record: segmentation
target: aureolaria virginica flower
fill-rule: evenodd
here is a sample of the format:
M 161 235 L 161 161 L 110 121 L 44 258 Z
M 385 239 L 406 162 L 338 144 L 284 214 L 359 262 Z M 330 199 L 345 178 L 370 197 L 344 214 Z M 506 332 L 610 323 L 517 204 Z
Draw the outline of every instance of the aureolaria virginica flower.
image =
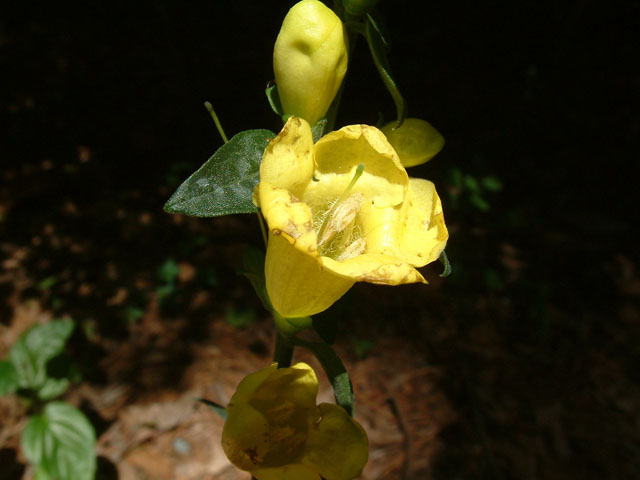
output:
M 318 383 L 314 371 L 303 362 L 292 367 L 279 369 L 275 364 L 249 375 L 241 381 L 227 408 L 228 415 L 222 434 L 222 446 L 229 460 L 240 469 L 248 471 L 259 480 L 321 480 L 350 480 L 359 476 L 368 459 L 368 443 L 366 434 L 360 425 L 348 415 L 339 405 L 323 403 L 316 406 Z
M 313 125 L 325 115 L 338 91 L 347 69 L 348 58 L 347 35 L 343 24 L 333 11 L 318 0 L 302 0 L 291 8 L 285 18 L 275 44 L 273 59 L 275 79 L 284 114 L 302 117 Z
M 274 308 L 283 317 L 302 317 L 318 313 L 328 308 L 356 282 L 395 285 L 426 281 L 416 269 L 436 260 L 444 248 L 448 237 L 440 200 L 432 183 L 426 180 L 409 178 L 396 153 L 380 130 L 366 125 L 351 125 L 326 135 L 314 145 L 309 123 L 293 116 L 265 150 L 260 169 L 260 182 L 253 196 L 268 223 L 269 235 L 265 269 L 267 290 Z
M 444 137 L 430 124 L 424 120 L 416 118 L 406 118 L 399 128 L 395 128 L 396 122 L 394 121 L 386 124 L 381 129 L 399 156 L 401 163 L 406 167 L 416 166 L 427 162 L 442 150 L 445 142 Z

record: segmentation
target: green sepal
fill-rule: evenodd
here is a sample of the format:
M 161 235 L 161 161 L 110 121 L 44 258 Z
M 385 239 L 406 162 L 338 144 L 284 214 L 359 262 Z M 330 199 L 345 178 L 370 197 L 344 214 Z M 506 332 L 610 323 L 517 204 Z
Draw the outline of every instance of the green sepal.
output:
M 310 342 L 297 338 L 293 340 L 295 345 L 305 348 L 311 352 L 320 362 L 332 386 L 336 403 L 344 408 L 351 417 L 354 413 L 354 395 L 352 385 L 346 369 L 344 365 L 332 347 L 324 343 L 314 342 Z
M 36 468 L 37 478 L 41 479 L 62 480 L 94 480 L 96 465 L 95 447 L 96 439 L 94 428 L 83 413 L 76 408 L 64 402 L 52 402 L 47 404 L 41 414 L 32 416 L 23 430 L 21 438 L 21 447 L 24 454 L 27 458 Z
M 9 361 L 0 361 L 0 396 L 11 394 L 16 392 L 19 386 L 18 374 L 13 364 Z
M 229 142 L 221 146 L 206 163 L 181 184 L 164 206 L 165 212 L 201 217 L 211 217 L 241 213 L 254 213 L 258 211 L 252 200 L 253 190 L 259 182 L 259 169 L 263 153 L 270 140 L 276 137 L 270 130 L 245 130 L 232 137 Z
M 444 270 L 439 276 L 445 278 L 443 277 L 448 277 L 451 273 L 452 270 L 450 262 L 447 255 L 445 251 L 443 250 L 440 255 L 438 259 L 443 264 L 444 268 Z
M 396 106 L 396 113 L 397 117 L 396 124 L 396 128 L 400 127 L 407 115 L 407 105 L 396 84 L 392 76 L 387 54 L 387 43 L 380 27 L 378 23 L 371 14 L 366 14 L 365 33 L 370 50 L 372 56 L 377 69 L 385 86 L 390 93 Z
M 70 381 L 66 378 L 52 378 L 47 371 L 47 363 L 63 352 L 65 345 L 74 328 L 74 323 L 70 318 L 61 320 L 56 320 L 46 324 L 35 326 L 22 335 L 13 346 L 10 352 L 9 358 L 17 373 L 19 387 L 23 389 L 29 389 L 37 392 L 40 399 L 48 400 L 63 393 Z
M 206 399 L 202 398 L 197 398 L 198 401 L 208 406 L 217 414 L 223 419 L 221 420 L 226 420 L 228 416 L 228 412 L 227 412 L 226 408 L 216 403 Z
M 324 118 L 315 123 L 311 128 L 313 143 L 315 143 L 324 135 L 327 124 L 327 120 L 328 119 Z
M 270 106 L 273 112 L 282 118 L 284 114 L 276 83 L 270 83 L 265 90 L 266 95 Z

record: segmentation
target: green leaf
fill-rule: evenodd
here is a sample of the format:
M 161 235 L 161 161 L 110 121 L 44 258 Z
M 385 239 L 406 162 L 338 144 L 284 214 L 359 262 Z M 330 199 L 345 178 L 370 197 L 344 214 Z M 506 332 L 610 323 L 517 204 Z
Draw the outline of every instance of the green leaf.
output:
M 0 396 L 1 396 L 13 393 L 17 390 L 19 385 L 18 378 L 18 374 L 13 364 L 9 361 L 0 361 Z
M 254 323 L 256 319 L 256 315 L 255 311 L 250 308 L 239 308 L 231 307 L 226 310 L 225 318 L 226 322 L 234 328 L 238 329 L 246 327 Z
M 46 369 L 47 362 L 62 352 L 66 343 L 74 328 L 74 322 L 68 318 L 63 320 L 56 320 L 46 324 L 35 326 L 22 335 L 13 346 L 10 352 L 9 358 L 16 370 L 20 387 L 36 390 L 48 386 L 43 393 L 48 396 L 58 388 L 52 384 L 46 385 L 49 379 Z
M 169 258 L 158 268 L 158 276 L 160 280 L 166 283 L 173 283 L 179 274 L 180 268 L 173 258 Z
M 253 191 L 259 181 L 259 169 L 263 153 L 270 140 L 276 135 L 268 130 L 247 130 L 236 135 L 227 143 L 220 147 L 208 161 L 185 181 L 180 186 L 164 206 L 166 212 L 201 217 L 211 217 L 241 213 L 254 213 L 259 211 L 252 201 Z
M 228 415 L 226 408 L 216 403 L 202 398 L 198 398 L 198 401 L 208 406 L 224 420 L 226 420 Z
M 249 279 L 256 293 L 267 310 L 271 312 L 273 309 L 267 292 L 265 276 L 264 270 L 265 266 L 265 253 L 261 250 L 250 245 L 243 253 L 243 269 L 242 274 Z
M 297 338 L 293 339 L 295 345 L 308 349 L 318 359 L 326 373 L 332 386 L 337 404 L 343 407 L 352 417 L 354 412 L 354 396 L 352 386 L 348 374 L 344 365 L 332 347 L 326 344 L 317 342 L 310 342 Z
M 501 191 L 503 188 L 502 182 L 496 177 L 492 176 L 487 176 L 482 178 L 481 182 L 483 187 L 487 190 L 494 192 Z
M 30 462 L 36 466 L 37 478 L 49 478 L 57 480 L 93 480 L 96 468 L 95 446 L 96 440 L 94 428 L 83 413 L 74 407 L 64 402 L 52 402 L 46 405 L 42 414 L 32 416 L 23 431 L 21 439 L 21 446 L 24 454 Z
M 381 29 L 371 14 L 367 14 L 366 18 L 365 33 L 374 62 L 384 84 L 391 95 L 395 104 L 397 117 L 396 128 L 402 125 L 407 114 L 407 105 L 396 84 L 392 76 L 387 54 L 387 48 Z
M 451 273 L 452 270 L 450 262 L 447 255 L 445 251 L 443 250 L 438 259 L 440 260 L 444 267 L 444 271 L 438 276 L 445 278 L 443 277 L 448 277 Z
M 275 83 L 268 85 L 265 91 L 270 106 L 273 112 L 277 114 L 278 116 L 282 117 L 284 114 L 283 110 L 277 89 L 277 87 Z

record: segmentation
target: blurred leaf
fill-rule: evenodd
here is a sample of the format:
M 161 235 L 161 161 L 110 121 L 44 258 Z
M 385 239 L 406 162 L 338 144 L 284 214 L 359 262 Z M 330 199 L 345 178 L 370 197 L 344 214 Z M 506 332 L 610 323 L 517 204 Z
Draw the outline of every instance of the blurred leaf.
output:
M 57 283 L 59 282 L 59 278 L 57 276 L 53 275 L 48 277 L 47 277 L 39 282 L 37 286 L 38 286 L 38 289 L 43 290 L 48 290 Z
M 500 191 L 504 188 L 501 182 L 497 177 L 491 176 L 485 176 L 481 181 L 483 187 L 487 190 L 494 192 Z
M 124 319 L 128 324 L 134 324 L 144 315 L 144 311 L 140 308 L 133 306 L 126 306 L 123 313 Z
M 256 314 L 251 308 L 247 308 L 237 309 L 233 307 L 226 310 L 225 319 L 232 327 L 237 328 L 235 329 L 246 327 L 250 325 L 255 322 L 256 318 Z
M 375 19 L 371 14 L 367 14 L 366 18 L 365 33 L 374 62 L 384 84 L 391 95 L 395 104 L 397 117 L 396 128 L 402 124 L 407 114 L 407 105 L 396 84 L 392 76 L 387 54 L 387 45 L 381 29 Z
M 475 178 L 467 174 L 464 178 L 464 187 L 471 192 L 480 192 L 481 190 L 480 186 Z
M 46 370 L 47 362 L 62 352 L 66 343 L 74 328 L 74 322 L 69 319 L 51 321 L 47 324 L 35 326 L 21 336 L 11 349 L 9 358 L 16 370 L 20 387 L 36 390 L 45 389 L 42 393 L 49 399 L 52 391 L 56 390 L 55 384 L 60 382 L 54 381 L 48 385 L 49 378 Z
M 165 283 L 173 283 L 177 277 L 180 271 L 178 264 L 171 258 L 169 258 L 159 267 L 158 272 L 158 278 Z
M 223 420 L 227 420 L 228 413 L 226 410 L 226 408 L 216 403 L 202 398 L 198 398 L 198 401 L 208 406 L 216 412 Z
M 270 140 L 276 136 L 273 132 L 266 130 L 247 130 L 236 135 L 227 143 L 221 146 L 203 166 L 182 183 L 165 205 L 166 212 L 202 217 L 210 217 L 240 213 L 254 213 L 259 211 L 252 201 L 253 190 L 259 181 L 259 168 L 263 153 Z
M 19 385 L 18 378 L 18 374 L 13 364 L 9 361 L 0 361 L 0 396 L 1 396 L 13 393 L 17 390 Z
M 449 173 L 450 181 L 451 185 L 457 188 L 461 188 L 463 185 L 463 179 L 464 177 L 461 170 L 459 168 L 455 167 L 451 169 L 450 168 Z
M 93 427 L 83 413 L 74 407 L 64 402 L 52 402 L 46 405 L 42 414 L 32 416 L 28 422 L 22 433 L 21 442 L 22 451 L 29 461 L 36 466 L 37 478 L 48 478 L 54 480 L 93 480 L 96 468 L 95 445 L 96 441 L 95 432 Z
M 347 372 L 342 362 L 332 347 L 326 344 L 317 342 L 310 342 L 297 338 L 292 339 L 296 345 L 308 349 L 319 360 L 333 388 L 336 403 L 344 408 L 352 417 L 354 413 L 354 396 L 352 386 Z
M 469 202 L 475 207 L 479 210 L 485 212 L 489 210 L 490 210 L 490 206 L 488 202 L 480 195 L 476 193 L 473 193 L 469 198 Z
M 356 339 L 358 338 L 352 340 L 352 343 L 354 350 L 355 355 L 360 359 L 363 359 L 367 354 L 371 352 L 374 346 L 374 342 L 369 339 Z

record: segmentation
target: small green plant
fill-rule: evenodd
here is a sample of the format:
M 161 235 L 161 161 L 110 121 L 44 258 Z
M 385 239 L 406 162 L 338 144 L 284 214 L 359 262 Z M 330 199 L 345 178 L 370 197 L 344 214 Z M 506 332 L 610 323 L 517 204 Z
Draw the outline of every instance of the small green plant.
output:
M 8 359 L 0 362 L 0 396 L 16 393 L 27 403 L 31 414 L 21 436 L 21 446 L 24 454 L 35 469 L 34 480 L 90 480 L 94 478 L 96 467 L 95 449 L 96 438 L 94 428 L 83 413 L 71 405 L 55 399 L 64 393 L 73 379 L 77 378 L 77 374 L 71 362 L 64 352 L 65 345 L 75 326 L 71 319 L 62 319 L 33 327 L 22 335 L 11 349 Z

